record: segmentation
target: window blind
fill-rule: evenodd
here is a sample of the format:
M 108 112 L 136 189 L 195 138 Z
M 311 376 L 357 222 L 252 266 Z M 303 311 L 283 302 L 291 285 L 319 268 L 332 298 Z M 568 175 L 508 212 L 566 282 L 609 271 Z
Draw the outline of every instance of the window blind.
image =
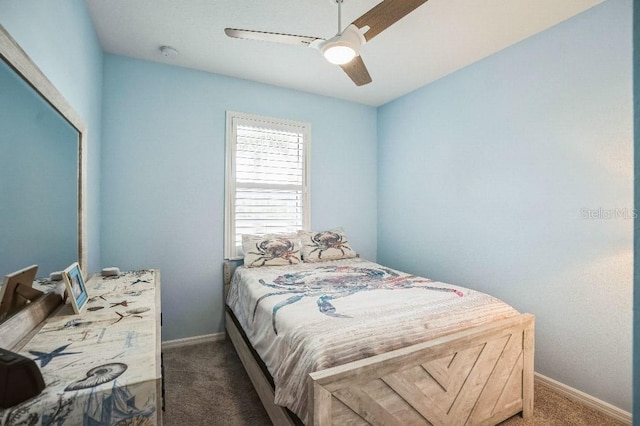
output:
M 306 178 L 308 147 L 308 125 L 266 118 L 234 114 L 228 122 L 230 126 L 227 149 L 230 154 L 227 176 L 229 205 L 227 209 L 227 215 L 226 258 L 238 258 L 242 256 L 241 243 L 242 234 L 290 233 L 308 227 L 308 195 Z

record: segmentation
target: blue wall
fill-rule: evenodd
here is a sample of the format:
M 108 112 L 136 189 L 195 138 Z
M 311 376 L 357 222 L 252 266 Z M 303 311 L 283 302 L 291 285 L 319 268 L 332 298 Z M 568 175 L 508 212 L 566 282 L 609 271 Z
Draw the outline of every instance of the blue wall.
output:
M 104 266 L 117 265 L 122 269 L 159 268 L 162 274 L 163 336 L 165 340 L 223 331 L 222 274 L 224 219 L 225 115 L 227 110 L 277 117 L 312 123 L 311 155 L 312 229 L 343 226 L 353 245 L 364 257 L 376 259 L 376 109 L 351 103 L 212 74 L 106 54 L 105 70 L 103 134 L 102 167 L 102 257 Z
M 103 55 L 94 29 L 85 6 L 82 0 L 51 1 L 47 0 L 0 0 L 0 22 L 82 118 L 88 126 L 87 153 L 88 158 L 87 189 L 87 234 L 89 271 L 94 271 L 100 266 L 100 238 L 99 229 L 100 213 L 99 209 L 100 197 L 100 158 L 102 91 L 102 67 Z
M 378 260 L 384 264 L 494 294 L 521 310 L 536 315 L 536 371 L 626 410 L 631 411 L 632 323 L 632 219 L 633 214 L 631 0 L 610 1 L 378 109 Z

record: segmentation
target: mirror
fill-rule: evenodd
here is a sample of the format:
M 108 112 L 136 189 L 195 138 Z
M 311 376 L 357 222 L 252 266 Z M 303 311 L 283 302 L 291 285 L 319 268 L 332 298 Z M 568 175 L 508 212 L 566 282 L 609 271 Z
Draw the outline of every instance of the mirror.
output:
M 0 132 L 0 281 L 3 276 L 32 264 L 39 265 L 38 277 L 48 277 L 51 272 L 60 271 L 76 261 L 86 270 L 84 195 L 85 161 L 83 154 L 86 137 L 86 125 L 52 84 L 0 24 Z

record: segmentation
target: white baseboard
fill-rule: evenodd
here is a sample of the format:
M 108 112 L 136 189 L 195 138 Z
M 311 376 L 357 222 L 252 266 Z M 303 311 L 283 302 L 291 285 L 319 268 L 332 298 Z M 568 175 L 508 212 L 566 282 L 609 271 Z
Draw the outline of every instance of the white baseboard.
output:
M 223 340 L 225 339 L 225 332 L 220 332 L 216 333 L 204 335 L 185 338 L 170 340 L 162 342 L 162 350 L 176 348 L 198 344 Z
M 551 389 L 555 392 L 563 396 L 609 416 L 626 424 L 631 425 L 632 419 L 631 413 L 625 411 L 606 402 L 552 379 L 535 372 L 535 382 Z

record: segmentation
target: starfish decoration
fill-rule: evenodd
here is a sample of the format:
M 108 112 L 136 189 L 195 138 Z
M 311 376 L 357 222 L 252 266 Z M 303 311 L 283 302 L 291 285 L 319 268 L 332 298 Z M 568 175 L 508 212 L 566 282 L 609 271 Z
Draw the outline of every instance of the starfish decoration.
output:
M 61 346 L 54 350 L 50 352 L 44 352 L 29 350 L 29 352 L 37 357 L 34 361 L 40 361 L 40 366 L 44 367 L 54 358 L 60 356 L 75 354 L 78 354 L 82 352 L 63 352 L 67 347 L 71 345 L 71 343 Z

